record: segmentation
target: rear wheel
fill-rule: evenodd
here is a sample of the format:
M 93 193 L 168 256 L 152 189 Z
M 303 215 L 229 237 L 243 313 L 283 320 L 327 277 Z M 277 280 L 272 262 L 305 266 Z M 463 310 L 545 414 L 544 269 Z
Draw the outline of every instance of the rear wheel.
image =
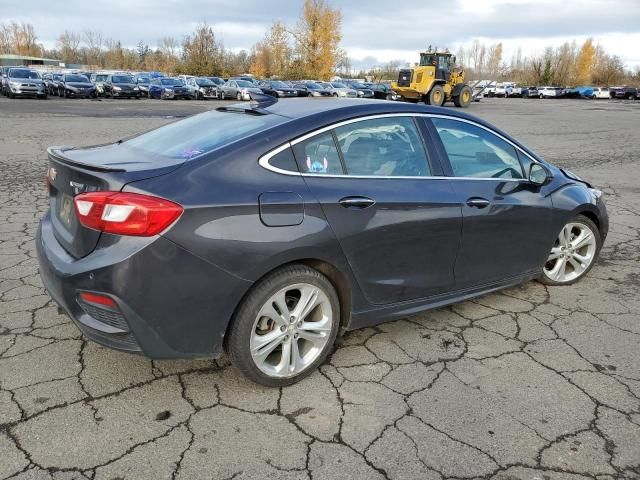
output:
M 434 106 L 443 106 L 445 99 L 445 93 L 443 87 L 440 85 L 436 85 L 432 87 L 432 88 L 427 97 L 427 103 Z
M 335 340 L 339 327 L 340 309 L 337 293 L 327 278 L 318 271 L 303 265 L 292 265 L 275 272 L 257 284 L 242 303 L 231 324 L 227 338 L 226 348 L 233 364 L 250 379 L 261 384 L 274 387 L 292 384 L 312 373 L 324 360 L 330 351 Z
M 456 107 L 464 108 L 468 107 L 471 102 L 472 98 L 472 90 L 468 85 L 463 86 L 458 95 L 453 97 L 453 101 Z
M 548 258 L 543 268 L 543 273 L 539 280 L 545 285 L 569 285 L 579 280 L 591 269 L 598 256 L 602 243 L 598 228 L 592 220 L 582 215 L 579 215 L 563 227 L 553 245 Z

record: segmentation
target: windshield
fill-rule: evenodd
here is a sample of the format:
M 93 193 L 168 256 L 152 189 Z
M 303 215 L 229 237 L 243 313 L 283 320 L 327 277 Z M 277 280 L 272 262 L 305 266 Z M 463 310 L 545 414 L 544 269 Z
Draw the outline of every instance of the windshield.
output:
M 330 84 L 335 88 L 349 88 L 346 85 L 338 82 L 334 82 Z
M 201 154 L 210 152 L 216 149 L 238 140 L 243 140 L 250 135 L 286 121 L 283 117 L 275 115 L 263 115 L 259 116 L 240 113 L 222 112 L 213 110 L 159 128 L 123 142 L 124 145 L 156 155 L 172 158 L 190 159 Z
M 13 70 L 10 74 L 11 79 L 12 78 L 34 79 L 39 79 L 40 75 L 36 71 L 22 70 Z
M 281 81 L 273 81 L 271 82 L 270 82 L 272 87 L 275 88 L 290 88 L 288 85 Z
M 95 81 L 106 81 L 108 77 L 108 75 L 96 75 L 95 79 L 97 80 Z
M 86 77 L 79 75 L 66 75 L 65 79 L 66 79 L 67 82 L 81 82 L 85 83 L 89 81 L 88 80 Z
M 63 75 L 61 74 L 54 74 L 53 77 L 54 80 L 59 80 L 63 78 Z
M 138 83 L 142 84 L 146 84 L 150 83 L 150 78 L 148 77 L 138 77 L 137 80 Z
M 221 78 L 215 77 L 209 77 L 209 78 L 214 84 L 219 85 L 226 83 Z
M 318 85 L 313 83 L 309 83 L 305 85 L 307 89 L 314 90 L 320 89 L 322 88 Z
M 134 83 L 133 78 L 134 77 L 122 75 L 124 76 L 113 76 L 112 79 L 113 83 Z
M 160 80 L 160 81 L 162 85 L 173 86 L 179 86 L 183 85 L 181 81 L 179 79 L 165 78 L 164 78 Z
M 236 80 L 237 85 L 240 87 L 247 88 L 254 87 L 254 86 L 251 82 L 243 80 Z
M 213 82 L 208 79 L 196 79 L 195 81 L 198 86 L 213 86 L 214 84 Z
M 436 56 L 433 54 L 421 54 L 420 59 L 420 66 L 425 66 L 436 65 Z

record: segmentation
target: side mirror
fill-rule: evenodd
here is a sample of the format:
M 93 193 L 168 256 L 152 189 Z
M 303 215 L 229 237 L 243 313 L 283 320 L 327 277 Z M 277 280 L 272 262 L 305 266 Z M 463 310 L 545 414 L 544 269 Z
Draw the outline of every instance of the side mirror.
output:
M 550 173 L 545 167 L 540 164 L 536 163 L 532 163 L 530 167 L 529 174 L 528 178 L 531 183 L 535 185 L 541 186 L 548 182 L 551 177 Z

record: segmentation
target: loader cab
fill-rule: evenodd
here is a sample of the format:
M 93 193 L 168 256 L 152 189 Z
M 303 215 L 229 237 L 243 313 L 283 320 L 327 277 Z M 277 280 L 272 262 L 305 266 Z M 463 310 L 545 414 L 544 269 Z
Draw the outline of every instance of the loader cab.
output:
M 420 54 L 420 67 L 428 67 L 430 66 L 435 68 L 435 79 L 447 81 L 448 82 L 452 66 L 455 61 L 452 55 L 448 53 L 443 53 L 428 52 Z

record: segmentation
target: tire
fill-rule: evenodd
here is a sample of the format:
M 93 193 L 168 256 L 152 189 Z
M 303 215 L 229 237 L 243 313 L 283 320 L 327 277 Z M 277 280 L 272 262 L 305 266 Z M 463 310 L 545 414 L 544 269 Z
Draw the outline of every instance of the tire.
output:
M 225 347 L 233 365 L 252 381 L 271 387 L 278 387 L 292 384 L 311 374 L 326 358 L 333 346 L 340 324 L 340 307 L 337 293 L 328 279 L 318 271 L 304 265 L 294 264 L 273 272 L 258 283 L 245 298 L 233 318 L 226 337 Z M 301 298 L 314 298 L 315 306 L 298 318 L 293 315 Z M 298 359 L 305 364 L 298 364 L 292 372 L 290 351 L 304 352 Z M 274 339 L 265 341 L 259 338 L 269 335 Z M 307 324 L 306 328 L 298 330 L 298 326 Z M 304 332 L 315 340 L 304 338 L 305 333 L 298 332 Z M 264 353 L 258 352 L 253 355 L 261 346 Z M 315 336 L 309 335 L 315 330 Z M 276 310 L 279 303 L 282 307 Z M 278 303 L 277 298 L 283 299 Z
M 446 95 L 442 86 L 438 84 L 433 86 L 431 90 L 427 96 L 427 104 L 435 106 L 441 106 L 444 104 Z
M 563 227 L 553 245 L 549 256 L 543 268 L 542 273 L 538 280 L 543 284 L 553 286 L 570 285 L 578 281 L 588 273 L 596 262 L 602 245 L 602 239 L 597 225 L 589 218 L 583 215 L 578 215 Z M 590 237 L 586 235 L 583 239 L 579 240 L 582 234 L 590 233 Z M 567 273 L 567 266 L 571 271 Z M 578 265 L 579 269 L 573 266 Z M 580 257 L 579 261 L 576 255 Z
M 467 108 L 470 104 L 472 100 L 472 90 L 468 85 L 464 85 L 457 96 L 453 97 L 453 101 L 455 106 L 461 108 Z

